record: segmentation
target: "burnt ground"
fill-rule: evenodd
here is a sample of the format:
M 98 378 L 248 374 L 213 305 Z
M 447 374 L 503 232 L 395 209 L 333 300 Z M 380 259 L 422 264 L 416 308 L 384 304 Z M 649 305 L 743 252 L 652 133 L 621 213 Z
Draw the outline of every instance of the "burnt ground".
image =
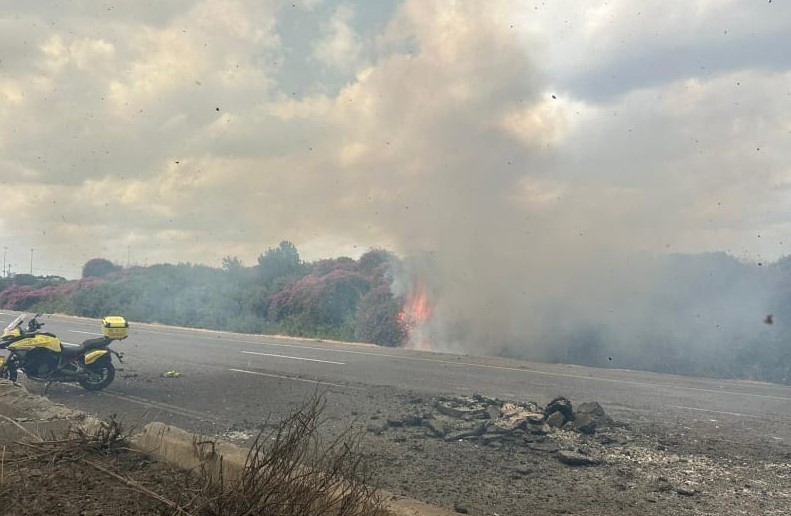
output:
M 546 423 L 553 417 L 542 405 L 522 400 L 501 400 L 479 396 L 434 396 L 387 388 L 371 388 L 351 399 L 331 387 L 323 392 L 327 399 L 327 432 L 332 435 L 352 424 L 361 431 L 365 451 L 376 467 L 379 487 L 466 514 L 510 515 L 533 514 L 750 514 L 788 514 L 791 503 L 791 447 L 767 434 L 739 432 L 739 417 L 718 415 L 716 420 L 693 413 L 676 415 L 673 420 L 603 405 L 607 415 L 596 414 L 596 408 L 573 400 L 576 423 L 553 419 L 557 429 Z M 5 467 L 2 507 L 14 509 L 7 514 L 165 514 L 167 507 L 82 463 L 27 464 L 9 491 L 9 465 Z M 183 493 L 183 475 L 135 455 L 103 458 L 118 474 L 135 477 L 173 500 Z M 234 417 L 196 422 L 184 418 L 170 422 L 245 445 L 263 427 L 263 419 Z M 102 416 L 119 409 L 119 398 L 96 396 L 62 386 L 49 395 Z M 158 389 L 179 388 L 181 381 L 141 376 L 133 380 L 157 384 Z M 138 425 L 146 418 L 162 419 L 163 413 L 128 415 Z M 93 509 L 96 498 L 111 500 L 110 508 Z M 296 393 L 288 405 L 293 407 L 304 393 Z M 69 495 L 88 485 L 88 494 Z M 582 428 L 592 413 L 596 424 Z M 37 501 L 42 493 L 47 493 L 47 506 Z M 579 418 L 585 406 L 591 414 Z
M 603 425 L 590 435 L 567 429 L 554 430 L 544 436 L 518 432 L 506 438 L 490 440 L 474 436 L 460 439 L 437 438 L 433 432 L 421 426 L 383 426 L 380 434 L 371 433 L 370 442 L 381 465 L 382 481 L 386 488 L 471 514 L 590 514 L 712 514 L 779 515 L 788 513 L 791 506 L 791 450 L 787 446 L 746 442 L 703 435 L 682 423 L 664 423 L 622 420 Z M 590 460 L 588 465 L 569 465 L 560 460 L 576 457 L 567 450 Z M 427 414 L 432 414 L 432 403 L 413 399 L 411 403 Z
M 189 485 L 194 484 L 183 471 L 178 471 L 129 450 L 119 450 L 111 454 L 85 450 L 72 450 L 66 453 L 49 453 L 20 444 L 10 444 L 3 448 L 2 481 L 0 485 L 0 514 L 11 516 L 43 516 L 47 515 L 86 516 L 116 515 L 120 516 L 173 514 L 173 509 L 157 495 L 175 503 L 190 493 Z M 122 477 L 130 482 L 121 481 L 112 474 Z
M 245 445 L 267 419 L 277 421 L 320 389 L 327 397 L 327 431 L 333 433 L 354 424 L 363 432 L 366 450 L 376 463 L 381 487 L 435 505 L 472 514 L 788 514 L 791 503 L 791 389 L 782 386 L 680 377 L 651 373 L 530 363 L 503 359 L 455 356 L 349 345 L 256 338 L 165 328 L 145 327 L 123 344 L 128 356 L 113 385 L 102 394 L 57 384 L 48 391 L 48 398 L 102 417 L 118 412 L 128 430 L 155 419 L 209 436 L 217 435 Z M 544 405 L 557 395 L 566 395 L 577 409 L 584 402 L 598 400 L 615 424 L 601 425 L 592 436 L 567 428 L 538 434 L 535 428 L 516 428 L 505 438 L 492 437 L 490 427 L 463 437 L 448 437 L 490 420 L 450 418 L 437 409 L 435 398 L 451 399 L 478 392 L 528 407 L 530 399 Z M 592 459 L 592 465 L 576 467 L 559 461 L 571 451 Z M 61 320 L 58 332 L 83 331 L 92 328 Z M 428 422 L 433 420 L 448 423 L 441 438 Z M 162 378 L 162 373 L 174 368 L 184 374 L 178 378 Z M 43 388 L 23 380 L 33 393 L 42 394 Z

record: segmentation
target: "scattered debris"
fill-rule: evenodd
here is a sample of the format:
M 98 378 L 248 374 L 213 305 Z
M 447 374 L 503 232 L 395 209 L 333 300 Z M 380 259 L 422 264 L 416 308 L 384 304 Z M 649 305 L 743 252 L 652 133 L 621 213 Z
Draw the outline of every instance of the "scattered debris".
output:
M 404 443 L 410 434 L 415 438 L 437 438 L 447 442 L 468 441 L 494 449 L 517 446 L 528 448 L 539 453 L 554 454 L 561 463 L 571 466 L 594 466 L 604 462 L 602 450 L 609 445 L 622 446 L 626 440 L 597 432 L 612 426 L 612 422 L 607 416 L 602 406 L 596 402 L 581 403 L 575 411 L 570 400 L 563 397 L 554 398 L 545 408 L 534 402 L 505 401 L 476 394 L 472 396 L 436 398 L 425 404 L 435 410 L 422 412 L 411 402 L 413 412 L 408 415 L 390 415 L 386 417 L 370 416 L 374 421 L 367 426 L 368 431 L 377 435 L 392 431 L 394 440 Z M 411 428 L 419 429 L 417 435 Z
M 544 410 L 544 415 L 549 416 L 555 412 L 559 412 L 564 417 L 565 421 L 573 421 L 575 416 L 571 402 L 564 397 L 558 397 L 551 401 Z
M 162 374 L 162 377 L 167 378 L 178 378 L 182 376 L 182 373 L 173 369 Z
M 556 456 L 560 462 L 570 466 L 591 466 L 601 464 L 601 460 L 596 458 L 572 451 L 562 450 L 557 452 Z

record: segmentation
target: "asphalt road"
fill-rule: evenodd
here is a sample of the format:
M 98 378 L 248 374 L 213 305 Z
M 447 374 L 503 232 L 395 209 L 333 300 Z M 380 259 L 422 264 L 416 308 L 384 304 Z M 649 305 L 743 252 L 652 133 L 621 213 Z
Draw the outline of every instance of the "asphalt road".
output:
M 49 388 L 48 397 L 67 405 L 103 415 L 115 413 L 135 425 L 155 419 L 202 432 L 220 433 L 287 413 L 316 391 L 326 393 L 329 418 L 341 422 L 359 419 L 390 405 L 384 400 L 403 401 L 416 396 L 480 394 L 507 399 L 547 402 L 560 394 L 576 402 L 597 400 L 611 416 L 633 422 L 668 422 L 715 437 L 742 442 L 774 444 L 785 447 L 791 444 L 791 387 L 762 383 L 693 378 L 636 371 L 543 364 L 507 359 L 450 355 L 364 345 L 246 335 L 133 323 L 128 340 L 114 343 L 113 348 L 126 354 L 115 383 L 104 393 L 88 393 L 77 387 L 58 385 Z M 74 343 L 100 335 L 99 321 L 56 316 L 42 318 L 46 328 L 66 342 Z M 4 327 L 17 314 L 0 312 L 0 322 Z M 181 372 L 180 378 L 163 378 L 161 374 L 172 369 Z M 43 387 L 32 385 L 32 392 L 43 392 Z

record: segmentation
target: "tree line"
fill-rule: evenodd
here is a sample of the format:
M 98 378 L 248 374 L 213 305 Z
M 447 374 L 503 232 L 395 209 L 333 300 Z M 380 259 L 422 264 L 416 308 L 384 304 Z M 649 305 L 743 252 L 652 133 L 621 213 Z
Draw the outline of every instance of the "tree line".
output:
M 248 333 L 285 334 L 294 336 L 368 342 L 390 346 L 400 345 L 406 337 L 397 317 L 402 305 L 390 293 L 388 271 L 392 262 L 397 259 L 392 253 L 378 249 L 370 250 L 357 260 L 343 257 L 309 263 L 301 260 L 297 248 L 290 242 L 285 241 L 261 254 L 253 267 L 245 267 L 237 257 L 225 257 L 220 268 L 184 263 L 122 268 L 103 258 L 92 259 L 85 263 L 80 280 L 69 281 L 57 277 L 39 278 L 26 275 L 0 280 L 0 307 L 23 311 L 54 312 L 89 317 L 101 317 L 110 313 L 121 314 L 134 321 Z
M 305 262 L 292 242 L 285 241 L 261 254 L 254 266 L 245 266 L 237 257 L 225 257 L 220 268 L 184 263 L 122 268 L 100 257 L 85 263 L 81 280 L 23 275 L 0 279 L 0 308 L 24 311 L 54 312 L 97 318 L 109 314 L 122 314 L 130 320 L 246 333 L 271 334 L 365 342 L 388 346 L 402 346 L 409 338 L 401 314 L 405 302 L 391 293 L 392 274 L 404 264 L 400 258 L 385 250 L 373 249 L 356 259 L 344 257 Z M 556 320 L 558 312 L 565 315 L 562 324 L 548 325 L 545 333 L 531 336 L 532 341 L 511 342 L 498 349 L 480 349 L 481 353 L 493 353 L 541 361 L 648 370 L 691 375 L 791 383 L 791 257 L 769 264 L 746 263 L 723 253 L 668 256 L 645 268 L 658 278 L 650 289 L 607 307 L 610 319 L 571 312 L 567 305 L 547 306 L 547 320 Z

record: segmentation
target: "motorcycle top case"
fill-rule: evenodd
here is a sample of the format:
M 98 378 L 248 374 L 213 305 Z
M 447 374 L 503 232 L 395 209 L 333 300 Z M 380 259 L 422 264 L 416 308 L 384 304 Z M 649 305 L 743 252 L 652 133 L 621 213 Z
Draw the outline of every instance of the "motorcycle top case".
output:
M 102 319 L 102 332 L 104 336 L 114 340 L 122 340 L 128 337 L 128 330 L 129 326 L 127 321 L 124 317 L 118 316 L 107 316 Z

